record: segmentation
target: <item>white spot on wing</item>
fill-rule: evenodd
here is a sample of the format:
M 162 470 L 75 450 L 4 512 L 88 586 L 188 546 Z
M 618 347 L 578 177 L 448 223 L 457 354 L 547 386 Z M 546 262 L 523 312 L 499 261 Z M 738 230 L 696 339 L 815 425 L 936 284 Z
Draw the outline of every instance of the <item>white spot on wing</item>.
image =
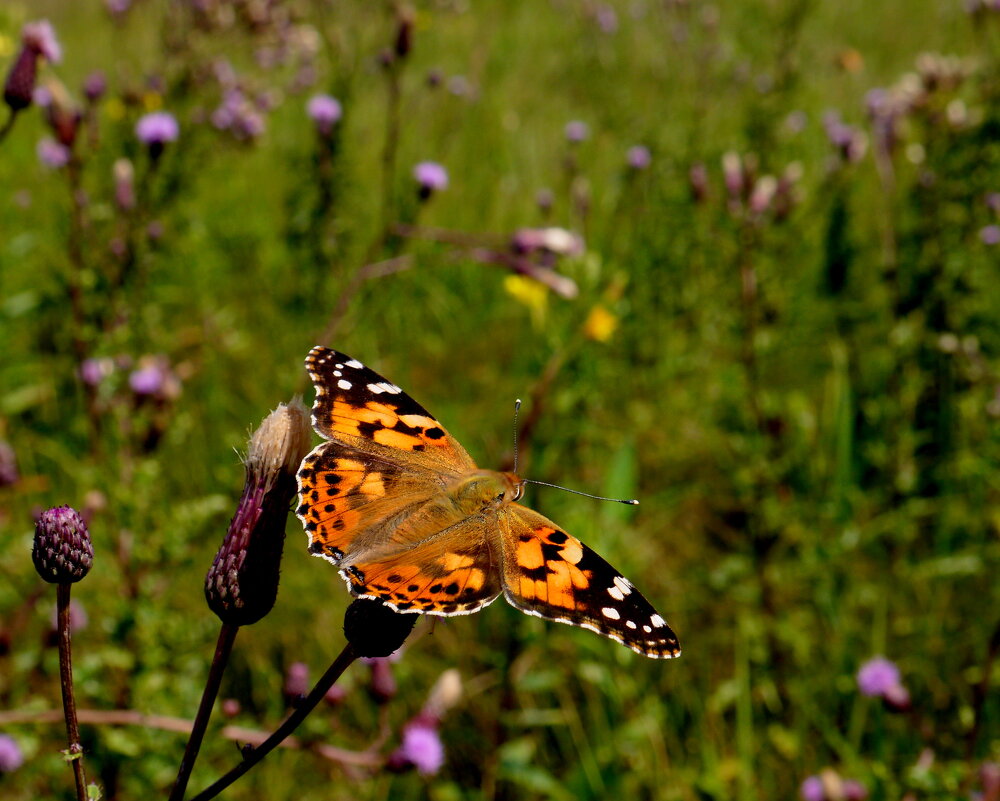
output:
M 620 614 L 616 608 L 610 607 L 606 607 L 601 610 L 603 615 L 608 618 L 612 620 L 616 620 L 620 619 Z
M 632 593 L 632 585 L 628 580 L 621 576 L 617 576 L 614 580 L 615 586 L 625 595 Z
M 613 586 L 606 589 L 609 595 L 616 600 L 620 601 L 624 600 L 624 593 L 617 586 Z
M 642 628 L 645 633 L 651 633 L 652 629 L 649 625 L 643 625 Z
M 362 363 L 356 360 L 352 359 L 352 360 L 346 362 L 346 366 L 352 368 L 356 369 L 360 369 L 364 367 Z
M 637 626 L 633 621 L 629 620 L 625 624 L 629 629 L 633 629 L 633 630 L 637 628 Z
M 339 370 L 335 370 L 334 369 L 333 374 L 336 377 L 340 377 L 342 376 L 342 372 Z
M 348 381 L 344 379 L 338 380 L 338 387 L 343 390 L 349 390 L 352 388 L 352 384 Z
M 654 614 L 650 619 L 650 621 L 654 627 L 658 628 L 660 627 L 664 627 L 666 624 L 663 618 L 659 614 Z

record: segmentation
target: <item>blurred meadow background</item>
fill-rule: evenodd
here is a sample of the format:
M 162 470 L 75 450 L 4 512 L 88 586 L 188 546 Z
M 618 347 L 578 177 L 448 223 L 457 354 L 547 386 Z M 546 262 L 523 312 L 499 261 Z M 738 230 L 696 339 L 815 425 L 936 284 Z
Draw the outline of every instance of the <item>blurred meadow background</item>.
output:
M 398 662 L 353 667 L 300 733 L 303 742 L 339 746 L 348 757 L 282 748 L 224 795 L 233 799 L 854 799 L 1000 799 L 1000 476 L 1000 6 L 991 0 L 888 0 L 884 3 L 510 0 L 374 3 L 313 0 L 40 0 L 0 6 L 0 61 L 6 74 L 19 56 L 24 23 L 48 18 L 55 38 L 39 46 L 37 86 L 0 141 L 0 792 L 7 800 L 72 797 L 62 722 L 30 717 L 60 707 L 51 592 L 30 564 L 33 519 L 43 508 L 70 503 L 88 520 L 96 554 L 93 572 L 73 590 L 76 685 L 80 708 L 193 718 L 219 626 L 203 600 L 203 581 L 240 496 L 247 435 L 273 407 L 299 393 L 312 400 L 301 360 L 313 344 L 330 345 L 368 363 L 428 407 L 486 468 L 510 464 L 512 400 L 523 396 L 521 474 L 578 489 L 642 500 L 636 510 L 533 487 L 527 502 L 587 542 L 639 586 L 680 635 L 680 660 L 650 661 L 591 633 L 530 618 L 499 602 L 478 615 L 418 628 Z M 241 633 L 191 788 L 199 790 L 240 759 L 222 724 L 269 731 L 340 650 L 347 591 L 331 565 L 309 556 L 299 523 L 290 516 L 279 598 L 271 615 Z M 83 724 L 87 769 L 111 800 L 167 796 L 185 736 L 154 727 Z M 450 709 L 438 728 L 444 764 L 384 766 L 443 674 Z

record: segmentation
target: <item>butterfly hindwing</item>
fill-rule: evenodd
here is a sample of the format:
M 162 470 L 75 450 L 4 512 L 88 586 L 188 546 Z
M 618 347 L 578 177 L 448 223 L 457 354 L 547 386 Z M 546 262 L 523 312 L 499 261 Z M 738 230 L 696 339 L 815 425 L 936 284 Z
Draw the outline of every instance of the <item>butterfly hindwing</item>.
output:
M 677 638 L 664 620 L 634 586 L 601 557 L 579 540 L 567 534 L 541 514 L 518 504 L 511 504 L 500 516 L 500 525 L 506 529 L 503 580 L 505 597 L 515 607 L 529 614 L 589 629 L 619 642 L 637 652 L 653 658 L 671 658 L 681 654 Z
M 341 352 L 318 346 L 312 349 L 306 359 L 306 368 L 315 386 L 316 394 L 312 415 L 314 429 L 323 437 L 361 447 L 375 445 L 374 450 L 388 449 L 409 457 L 419 463 L 438 466 L 445 471 L 460 472 L 475 469 L 475 464 L 462 447 L 426 410 L 398 387 L 358 361 Z
M 483 536 L 482 515 L 465 520 L 415 546 L 369 562 L 358 561 L 340 571 L 355 597 L 376 598 L 398 611 L 448 616 L 474 613 L 495 600 L 500 594 L 499 557 L 493 553 L 493 545 Z

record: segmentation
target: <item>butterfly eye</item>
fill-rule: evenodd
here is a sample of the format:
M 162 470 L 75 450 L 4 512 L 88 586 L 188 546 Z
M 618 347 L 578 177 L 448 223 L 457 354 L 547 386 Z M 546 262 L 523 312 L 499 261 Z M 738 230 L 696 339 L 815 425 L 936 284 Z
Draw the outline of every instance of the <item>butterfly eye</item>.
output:
M 501 503 L 503 502 L 505 498 L 506 492 L 500 492 L 494 499 L 494 503 Z

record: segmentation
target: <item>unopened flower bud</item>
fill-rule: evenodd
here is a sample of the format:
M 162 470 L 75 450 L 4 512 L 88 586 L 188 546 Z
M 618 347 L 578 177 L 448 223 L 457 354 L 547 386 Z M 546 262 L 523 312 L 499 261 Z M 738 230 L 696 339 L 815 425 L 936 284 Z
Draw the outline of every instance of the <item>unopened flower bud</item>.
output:
M 404 8 L 399 12 L 398 21 L 398 25 L 394 48 L 395 55 L 399 58 L 405 58 L 412 49 L 413 39 L 414 15 L 413 10 L 409 8 Z
M 120 211 L 128 211 L 135 207 L 134 174 L 134 169 L 131 161 L 123 158 L 114 161 L 113 172 L 115 188 L 115 202 Z
M 32 559 L 38 573 L 47 582 L 59 584 L 76 583 L 87 575 L 92 566 L 94 553 L 89 533 L 81 516 L 70 506 L 50 508 L 41 514 L 36 523 Z
M 242 497 L 225 538 L 206 577 L 205 592 L 209 606 L 226 624 L 247 625 L 258 621 L 270 611 L 276 598 L 286 519 L 296 488 L 296 472 L 310 445 L 309 413 L 298 398 L 288 404 L 282 404 L 264 420 L 251 439 L 246 460 L 246 481 Z
M 353 601 L 345 611 L 344 628 L 345 636 L 359 656 L 372 658 L 388 656 L 399 648 L 411 631 L 417 620 L 417 614 L 397 613 L 377 600 L 360 598 Z

